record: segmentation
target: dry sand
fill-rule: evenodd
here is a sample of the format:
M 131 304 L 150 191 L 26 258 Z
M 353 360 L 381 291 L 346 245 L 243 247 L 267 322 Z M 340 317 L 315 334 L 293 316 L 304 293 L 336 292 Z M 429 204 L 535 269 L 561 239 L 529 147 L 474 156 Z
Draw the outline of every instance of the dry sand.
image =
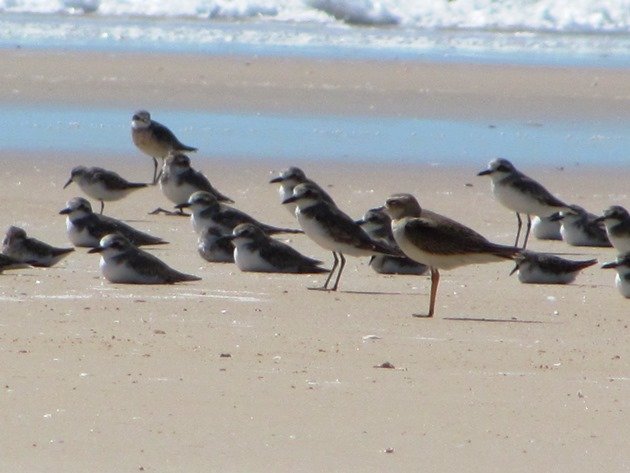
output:
M 363 471 L 507 471 L 620 472 L 630 470 L 628 409 L 630 396 L 629 305 L 613 287 L 614 274 L 595 266 L 584 271 L 575 284 L 564 286 L 523 285 L 508 275 L 511 263 L 460 268 L 442 274 L 435 319 L 413 319 L 410 313 L 427 310 L 428 277 L 390 277 L 373 274 L 365 259 L 350 258 L 338 293 L 309 291 L 322 277 L 240 273 L 233 265 L 205 263 L 196 253 L 196 238 L 187 219 L 147 215 L 147 211 L 167 203 L 155 187 L 106 206 L 107 212 L 172 242 L 151 251 L 174 267 L 203 277 L 199 283 L 152 287 L 109 284 L 100 277 L 97 257 L 79 249 L 56 268 L 13 271 L 0 276 L 0 365 L 2 369 L 0 471 L 217 471 L 228 472 Z M 541 105 L 540 116 L 586 114 L 628 119 L 628 72 L 388 63 L 330 63 L 322 61 L 229 59 L 13 52 L 3 51 L 0 60 L 13 66 L 3 71 L 0 101 L 39 101 L 129 105 L 301 110 L 355 113 L 374 105 L 381 113 L 492 114 L 512 103 L 507 112 L 528 120 Z M 488 180 L 474 176 L 486 162 L 459 167 L 388 166 L 310 163 L 303 168 L 334 195 L 348 213 L 357 216 L 395 191 L 414 192 L 423 205 L 466 223 L 498 243 L 512 243 L 516 217 L 493 201 Z M 0 195 L 3 206 L 0 228 L 19 223 L 33 236 L 65 246 L 64 218 L 56 213 L 79 188 L 61 189 L 74 163 L 99 164 L 101 156 L 72 156 L 52 161 L 49 153 L 18 155 L 3 152 Z M 279 163 L 207 162 L 200 166 L 218 188 L 234 198 L 239 207 L 272 224 L 293 225 L 292 217 L 280 207 L 275 188 L 266 183 Z M 597 212 L 615 202 L 629 207 L 630 168 L 525 168 L 563 198 Z M 132 180 L 149 178 L 151 162 L 130 145 L 129 162 L 116 163 L 115 169 Z M 560 243 L 531 240 L 531 249 L 573 253 L 606 261 L 615 257 L 611 249 L 576 249 Z M 300 235 L 290 239 L 299 250 L 330 262 L 331 256 Z M 536 77 L 533 81 L 519 80 L 519 69 Z M 417 89 L 426 89 L 426 101 L 417 97 Z M 397 369 L 374 368 L 387 361 Z

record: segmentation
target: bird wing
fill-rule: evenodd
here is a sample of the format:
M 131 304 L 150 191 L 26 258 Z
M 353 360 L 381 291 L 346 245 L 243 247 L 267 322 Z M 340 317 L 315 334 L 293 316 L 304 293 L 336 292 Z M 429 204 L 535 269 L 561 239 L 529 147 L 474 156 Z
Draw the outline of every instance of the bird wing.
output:
M 198 189 L 208 192 L 216 197 L 219 202 L 228 202 L 233 203 L 233 200 L 217 191 L 212 185 L 204 174 L 191 168 L 186 170 L 186 171 L 178 176 L 177 181 L 178 184 L 185 182 L 189 183 Z
M 147 183 L 132 183 L 123 178 L 119 175 L 117 173 L 98 168 L 91 176 L 90 180 L 92 183 L 96 183 L 100 181 L 105 183 L 106 187 L 113 190 L 126 190 L 132 188 L 146 187 Z
M 509 247 L 492 243 L 480 234 L 469 228 L 445 217 L 438 219 L 420 218 L 409 219 L 405 226 L 405 236 L 418 248 L 428 253 L 443 255 L 452 255 L 470 253 L 492 253 L 501 256 L 509 257 L 518 252 L 517 248 Z
M 118 255 L 113 258 L 117 264 L 126 264 L 142 275 L 160 282 L 169 283 L 173 283 L 186 280 L 192 280 L 193 276 L 188 275 L 175 270 L 170 267 L 158 258 L 151 254 L 138 248 L 131 248 L 124 252 Z
M 551 194 L 546 188 L 536 181 L 522 174 L 520 174 L 510 179 L 513 186 L 522 192 L 529 195 L 543 204 L 554 207 L 568 207 L 566 204 Z
M 284 243 L 269 237 L 266 243 L 260 246 L 260 256 L 274 266 L 284 269 L 309 266 L 316 267 L 323 262 L 303 255 L 292 247 Z
M 152 124 L 151 128 L 155 138 L 161 142 L 169 143 L 172 144 L 175 149 L 183 151 L 197 151 L 197 148 L 191 147 L 183 144 L 179 140 L 170 129 L 158 122 L 152 120 Z

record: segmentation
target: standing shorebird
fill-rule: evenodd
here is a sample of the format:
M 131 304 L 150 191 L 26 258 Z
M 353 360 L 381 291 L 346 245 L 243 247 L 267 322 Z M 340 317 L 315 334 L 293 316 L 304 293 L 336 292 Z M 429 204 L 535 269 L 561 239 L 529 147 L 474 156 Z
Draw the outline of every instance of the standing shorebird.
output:
M 306 183 L 295 186 L 293 196 L 286 199 L 283 204 L 297 203 L 296 216 L 305 234 L 320 246 L 332 252 L 334 260 L 333 266 L 323 286 L 315 289 L 336 291 L 346 260 L 344 255 L 357 256 L 372 256 L 379 253 L 388 254 L 396 254 L 396 250 L 378 241 L 371 239 L 363 229 L 355 221 L 336 206 L 325 199 L 318 188 L 311 184 Z M 327 288 L 332 276 L 338 267 L 338 271 L 333 287 Z
M 623 297 L 630 298 L 630 253 L 626 253 L 625 255 L 619 255 L 616 261 L 607 263 L 601 266 L 605 269 L 615 269 L 617 272 L 615 279 L 616 286 Z
M 518 278 L 520 282 L 530 284 L 568 284 L 574 281 L 580 271 L 597 263 L 596 259 L 577 261 L 564 259 L 553 255 L 530 252 L 523 252 L 515 258 L 515 266 L 510 275 L 518 271 Z
M 369 264 L 372 269 L 379 274 L 420 275 L 427 273 L 428 267 L 411 259 L 406 256 L 395 256 L 380 254 L 372 256 Z M 367 211 L 361 220 L 356 221 L 372 239 L 381 241 L 393 248 L 398 248 L 392 233 L 391 223 L 391 219 L 386 213 L 383 208 L 375 208 Z
M 104 201 L 114 201 L 119 200 L 125 197 L 130 193 L 136 190 L 147 187 L 147 183 L 141 183 L 129 182 L 113 171 L 109 171 L 99 167 L 93 167 L 77 166 L 72 169 L 70 178 L 63 187 L 65 190 L 72 182 L 76 182 L 83 192 L 101 203 L 100 213 L 102 214 L 104 209 Z
M 136 247 L 120 234 L 109 234 L 101 239 L 98 246 L 89 250 L 88 253 L 101 253 L 100 269 L 104 277 L 109 281 L 113 283 L 140 284 L 172 284 L 187 281 L 197 281 L 201 278 L 176 271 L 154 256 Z
M 478 176 L 489 175 L 492 180 L 492 190 L 495 197 L 503 206 L 515 212 L 517 217 L 518 227 L 515 243 L 517 247 L 522 226 L 521 214 L 525 214 L 527 218 L 527 226 L 522 249 L 526 248 L 531 226 L 531 216 L 547 217 L 553 214 L 568 208 L 566 204 L 554 196 L 538 182 L 520 172 L 508 160 L 499 158 L 490 162 L 488 168 L 478 173 Z
M 618 205 L 614 205 L 605 210 L 603 216 L 599 217 L 596 221 L 603 221 L 610 241 L 619 254 L 623 254 L 630 253 L 630 215 L 626 209 Z
M 163 161 L 171 151 L 192 152 L 197 151 L 197 148 L 192 147 L 185 145 L 179 141 L 172 131 L 165 126 L 151 119 L 150 113 L 145 110 L 139 110 L 133 115 L 131 125 L 131 131 L 133 143 L 143 152 L 151 157 L 154 162 L 154 170 L 153 183 L 156 184 L 159 177 L 158 164 L 158 159 Z
M 224 237 L 231 240 L 234 245 L 234 260 L 240 271 L 253 272 L 284 273 L 293 273 L 308 274 L 329 272 L 325 269 L 318 266 L 323 262 L 303 255 L 290 246 L 267 235 L 256 225 L 249 223 L 243 223 L 234 228 L 232 235 Z
M 74 248 L 58 248 L 34 238 L 28 238 L 25 230 L 16 226 L 12 226 L 8 229 L 3 242 L 2 253 L 20 262 L 34 266 L 45 267 L 50 267 L 54 265 L 74 251 Z
M 191 195 L 187 203 L 178 205 L 177 208 L 191 208 L 192 213 L 191 220 L 194 231 L 198 234 L 202 234 L 207 228 L 215 228 L 225 235 L 230 235 L 236 226 L 243 223 L 251 223 L 256 225 L 268 234 L 285 233 L 304 233 L 299 230 L 277 227 L 265 224 L 258 221 L 249 215 L 235 208 L 219 202 L 214 195 L 204 191 L 198 191 Z
M 520 252 L 519 248 L 492 243 L 473 230 L 453 220 L 435 213 L 422 210 L 415 197 L 409 194 L 394 194 L 385 202 L 385 208 L 392 221 L 392 230 L 395 240 L 403 253 L 417 262 L 428 265 L 431 269 L 431 285 L 429 311 L 426 316 L 432 317 L 434 313 L 435 303 L 439 280 L 439 269 L 452 269 L 463 265 L 495 262 L 514 259 Z
M 279 176 L 270 180 L 270 183 L 276 183 L 280 184 L 278 191 L 280 197 L 280 201 L 283 202 L 292 197 L 294 188 L 299 184 L 308 183 L 312 186 L 316 187 L 323 199 L 333 204 L 335 204 L 331 196 L 320 186 L 306 176 L 302 169 L 295 167 L 289 167 L 289 168 L 281 172 Z M 284 205 L 291 214 L 295 215 L 295 210 L 298 204 L 292 203 Z
M 203 174 L 191 167 L 190 159 L 186 154 L 176 152 L 168 155 L 165 161 L 161 175 L 159 179 L 160 187 L 164 195 L 168 199 L 176 206 L 187 203 L 189 198 L 194 192 L 203 191 L 210 193 L 220 202 L 233 203 L 233 200 L 217 191 Z M 171 213 L 157 208 L 153 213 L 162 212 Z M 180 208 L 180 214 L 184 214 Z
M 156 245 L 169 243 L 159 238 L 139 231 L 119 220 L 94 213 L 90 204 L 86 199 L 79 197 L 75 197 L 66 203 L 66 207 L 58 213 L 67 216 L 66 221 L 67 235 L 72 244 L 79 247 L 97 247 L 101 239 L 105 236 L 111 233 L 120 233 L 136 246 L 147 245 Z
M 598 217 L 588 212 L 582 207 L 572 204 L 569 208 L 559 213 L 555 218 L 561 222 L 561 234 L 564 241 L 570 245 L 575 246 L 602 247 L 612 247 L 611 243 L 607 235 L 605 227 Z

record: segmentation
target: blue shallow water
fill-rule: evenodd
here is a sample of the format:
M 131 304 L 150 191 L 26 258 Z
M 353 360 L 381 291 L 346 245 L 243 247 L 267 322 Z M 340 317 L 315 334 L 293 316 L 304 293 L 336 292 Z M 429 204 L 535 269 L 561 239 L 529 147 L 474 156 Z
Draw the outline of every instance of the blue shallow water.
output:
M 621 165 L 630 163 L 630 133 L 618 123 L 586 122 L 547 122 L 539 124 L 512 121 L 489 123 L 483 122 L 380 117 L 376 118 L 336 116 L 290 116 L 251 114 L 222 114 L 181 111 L 160 111 L 158 120 L 168 125 L 183 142 L 199 148 L 198 157 L 263 159 L 290 162 L 315 159 L 353 162 L 439 163 L 444 164 L 465 163 L 484 164 L 493 157 L 500 156 L 520 162 L 563 165 L 574 164 Z M 114 157 L 137 152 L 130 139 L 130 111 L 115 109 L 84 109 L 67 107 L 3 106 L 0 115 L 3 125 L 0 136 L 4 150 L 26 151 L 43 150 L 53 153 L 76 152 Z

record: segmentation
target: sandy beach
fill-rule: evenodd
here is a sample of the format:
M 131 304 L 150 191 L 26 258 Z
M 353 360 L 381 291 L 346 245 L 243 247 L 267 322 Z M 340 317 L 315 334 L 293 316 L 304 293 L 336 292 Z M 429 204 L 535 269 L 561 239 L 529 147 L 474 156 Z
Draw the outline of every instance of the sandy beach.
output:
M 208 264 L 196 254 L 196 237 L 187 218 L 147 215 L 150 210 L 169 203 L 154 186 L 106 206 L 106 212 L 171 242 L 149 250 L 177 269 L 201 276 L 202 281 L 171 286 L 111 285 L 100 276 L 97 257 L 80 248 L 55 268 L 8 271 L 0 276 L 0 362 L 2 368 L 0 471 L 186 471 L 257 472 L 508 471 L 621 472 L 630 470 L 628 411 L 630 407 L 629 303 L 614 289 L 614 273 L 595 266 L 584 271 L 573 285 L 561 286 L 524 285 L 511 276 L 512 263 L 470 266 L 442 273 L 434 319 L 411 318 L 428 307 L 429 277 L 381 276 L 369 269 L 366 259 L 349 258 L 338 293 L 307 290 L 322 283 L 322 277 L 242 273 L 232 264 Z M 630 70 L 490 66 L 392 62 L 341 62 L 300 59 L 261 59 L 16 51 L 0 51 L 1 103 L 110 105 L 151 109 L 167 108 L 433 117 L 510 117 L 520 120 L 573 119 L 630 120 Z M 444 166 L 315 162 L 302 165 L 308 175 L 327 188 L 347 213 L 357 217 L 395 192 L 412 192 L 423 206 L 463 222 L 498 243 L 513 244 L 517 219 L 493 200 L 489 180 L 475 176 L 493 157 L 455 167 Z M 62 209 L 66 200 L 81 193 L 75 185 L 62 189 L 74 164 L 107 165 L 129 179 L 146 181 L 152 174 L 152 161 L 134 148 L 130 140 L 128 157 L 115 164 L 98 155 L 1 152 L 0 199 L 4 202 L 0 229 L 20 224 L 33 236 L 58 246 L 68 246 Z M 205 160 L 201 149 L 196 161 L 217 188 L 234 198 L 238 207 L 273 225 L 296 226 L 268 179 L 291 163 Z M 630 208 L 630 167 L 532 166 L 518 166 L 562 198 L 597 213 L 614 203 Z M 564 243 L 532 240 L 529 248 L 606 262 L 616 257 L 613 249 L 573 248 Z M 301 235 L 284 239 L 306 254 L 332 263 L 332 256 Z M 378 368 L 388 361 L 395 369 Z

